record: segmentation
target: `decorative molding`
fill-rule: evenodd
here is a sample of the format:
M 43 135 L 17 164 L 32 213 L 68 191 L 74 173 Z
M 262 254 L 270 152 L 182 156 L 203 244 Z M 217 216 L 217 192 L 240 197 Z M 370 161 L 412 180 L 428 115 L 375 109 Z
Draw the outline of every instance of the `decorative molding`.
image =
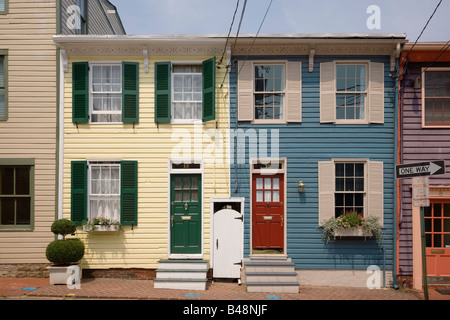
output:
M 143 49 L 144 61 L 144 70 L 147 74 L 149 71 L 149 60 L 148 49 Z
M 69 71 L 68 61 L 68 57 L 66 53 L 65 49 L 61 49 L 60 51 L 61 61 L 64 73 Z
M 314 61 L 315 49 L 313 48 L 310 49 L 309 60 L 309 71 L 310 73 L 313 72 L 314 66 Z

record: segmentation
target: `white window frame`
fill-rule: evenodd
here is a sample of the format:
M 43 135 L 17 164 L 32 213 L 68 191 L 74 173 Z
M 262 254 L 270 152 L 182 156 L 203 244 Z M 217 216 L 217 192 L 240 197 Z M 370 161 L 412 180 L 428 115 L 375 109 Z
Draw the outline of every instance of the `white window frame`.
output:
M 171 94 L 171 123 L 176 124 L 184 124 L 203 123 L 203 119 L 202 115 L 203 109 L 203 104 L 200 113 L 200 118 L 198 119 L 191 118 L 189 119 L 186 118 L 182 119 L 175 119 L 175 110 L 174 101 L 175 103 L 174 94 L 174 81 L 175 74 L 173 66 L 178 65 L 185 65 L 198 66 L 202 67 L 202 61 L 192 60 L 194 61 L 171 61 Z M 203 102 L 203 70 L 200 72 L 201 78 L 202 89 L 201 94 L 202 100 L 198 103 L 202 104 Z
M 445 67 L 439 68 L 440 67 L 436 68 L 422 68 L 422 77 L 421 82 L 422 80 L 421 87 L 421 92 L 422 98 L 421 96 L 422 108 L 422 127 L 425 128 L 449 128 L 450 124 L 448 125 L 434 125 L 426 124 L 425 119 L 426 118 L 425 111 L 425 99 L 426 101 L 425 92 L 426 87 L 425 89 L 426 82 L 425 84 L 426 72 L 428 71 L 432 71 L 430 72 L 437 71 L 444 71 L 450 73 L 450 69 L 449 67 Z
M 121 196 L 121 164 L 120 160 L 88 160 L 88 173 L 87 178 L 88 176 L 87 191 L 87 218 L 89 219 L 93 218 L 91 210 L 91 200 L 119 200 L 120 202 Z M 92 186 L 91 188 L 92 180 L 92 169 L 95 167 L 103 167 L 101 166 L 116 167 L 119 169 L 119 194 L 101 195 L 96 195 L 92 194 Z M 109 219 L 113 219 L 113 217 L 109 217 L 104 215 L 101 215 Z M 117 220 L 121 221 L 120 220 L 120 210 L 119 215 Z
M 93 62 L 89 62 L 89 71 L 90 69 L 89 76 L 89 124 L 119 124 L 123 123 L 122 121 L 108 122 L 96 122 L 92 121 L 93 114 L 116 114 L 121 116 L 123 111 L 122 90 L 123 73 L 122 62 L 116 61 L 102 61 L 98 62 L 97 61 Z M 120 77 L 121 81 L 120 86 L 120 92 L 93 92 L 93 66 L 120 66 Z M 94 112 L 93 107 L 94 94 L 114 94 L 121 95 L 121 109 L 119 113 L 119 111 L 109 112 Z
M 286 118 L 287 112 L 287 80 L 286 82 L 287 74 L 287 65 L 286 61 L 255 61 L 247 63 L 252 63 L 252 99 L 253 103 L 252 106 L 253 110 L 252 111 L 253 117 L 252 124 L 278 124 L 287 122 Z M 255 89 L 255 80 L 256 82 L 255 67 L 258 66 L 267 66 L 270 65 L 279 65 L 283 66 L 283 73 L 284 77 L 283 82 L 283 91 L 261 92 L 257 92 Z M 278 119 L 256 119 L 256 101 L 255 97 L 258 93 L 263 95 L 268 94 L 283 94 L 282 117 Z
M 369 105 L 368 101 L 369 85 L 369 61 L 335 61 L 335 86 L 336 104 L 335 108 L 336 120 L 336 124 L 368 124 L 368 111 Z M 356 66 L 360 65 L 365 66 L 365 91 L 337 91 L 337 68 L 341 65 L 347 65 L 345 66 L 351 65 Z M 359 94 L 364 95 L 364 119 L 337 119 L 337 96 L 341 94 L 343 95 L 346 94 Z

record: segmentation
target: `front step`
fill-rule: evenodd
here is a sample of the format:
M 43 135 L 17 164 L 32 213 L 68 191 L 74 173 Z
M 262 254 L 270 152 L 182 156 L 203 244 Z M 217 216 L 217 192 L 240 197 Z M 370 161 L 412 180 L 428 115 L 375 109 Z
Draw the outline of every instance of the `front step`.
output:
M 209 268 L 207 260 L 174 260 L 159 260 L 159 267 L 156 271 L 156 277 L 154 280 L 154 288 L 165 289 L 174 289 L 197 290 L 206 290 L 207 274 Z
M 244 259 L 244 273 L 246 278 L 245 281 L 247 288 L 247 292 L 260 292 L 293 293 L 299 293 L 299 284 L 297 278 L 297 274 L 295 271 L 295 264 L 291 262 L 291 259 L 286 256 L 253 256 L 249 259 Z

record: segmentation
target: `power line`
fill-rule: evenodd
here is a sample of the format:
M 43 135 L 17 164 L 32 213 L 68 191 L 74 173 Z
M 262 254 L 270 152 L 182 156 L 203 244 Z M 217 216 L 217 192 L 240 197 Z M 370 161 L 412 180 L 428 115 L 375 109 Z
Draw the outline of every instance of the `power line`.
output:
M 440 0 L 436 7 L 435 8 L 433 12 L 429 18 L 427 22 L 420 33 L 415 42 L 406 55 L 403 59 L 400 64 L 407 60 L 408 57 L 410 53 L 414 47 L 417 43 L 420 38 L 427 27 L 429 23 L 433 17 L 436 12 L 442 1 L 443 0 Z
M 223 52 L 220 60 L 219 61 L 218 65 L 220 65 L 222 63 L 226 50 L 228 43 L 228 41 L 230 37 L 231 32 L 234 22 L 239 5 L 240 0 L 237 0 L 236 8 L 235 9 L 232 20 L 227 37 Z
M 431 63 L 428 64 L 427 67 L 424 68 L 421 73 L 423 74 L 426 70 L 432 66 L 440 57 L 443 54 L 449 49 L 450 45 L 450 40 L 448 40 L 444 46 L 442 48 L 440 52 Z

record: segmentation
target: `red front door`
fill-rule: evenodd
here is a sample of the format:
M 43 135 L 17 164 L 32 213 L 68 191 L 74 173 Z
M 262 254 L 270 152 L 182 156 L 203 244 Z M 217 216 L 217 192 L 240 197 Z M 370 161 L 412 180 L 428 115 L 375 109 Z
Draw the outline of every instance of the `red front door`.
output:
M 275 249 L 283 252 L 284 244 L 284 209 L 283 205 L 284 197 L 284 180 L 282 174 L 272 175 L 266 175 L 254 174 L 252 180 L 252 243 L 253 249 Z

